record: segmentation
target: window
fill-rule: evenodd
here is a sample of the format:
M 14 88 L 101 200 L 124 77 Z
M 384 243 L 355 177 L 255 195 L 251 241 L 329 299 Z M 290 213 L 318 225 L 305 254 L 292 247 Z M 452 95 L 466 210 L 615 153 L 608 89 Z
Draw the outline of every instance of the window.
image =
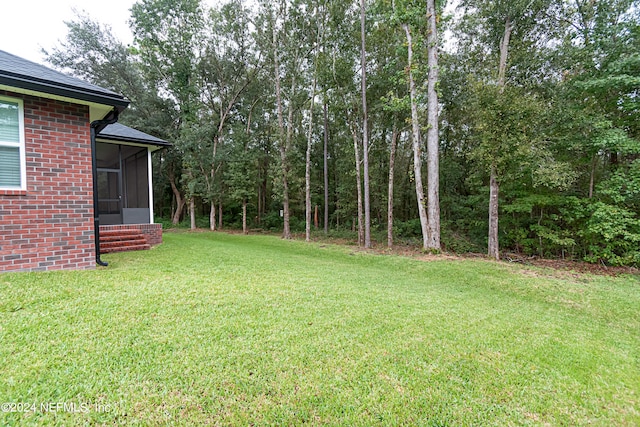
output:
M 0 97 L 0 189 L 20 190 L 26 188 L 25 165 L 24 122 L 23 102 L 19 99 Z

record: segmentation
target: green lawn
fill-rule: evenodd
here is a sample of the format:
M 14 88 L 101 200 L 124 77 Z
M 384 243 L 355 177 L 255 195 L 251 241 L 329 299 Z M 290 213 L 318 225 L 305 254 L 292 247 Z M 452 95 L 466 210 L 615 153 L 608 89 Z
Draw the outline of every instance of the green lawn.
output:
M 577 425 L 640 425 L 640 278 L 559 275 L 480 260 L 423 262 L 407 258 L 366 254 L 349 247 L 283 241 L 275 237 L 198 233 L 167 233 L 163 245 L 146 252 L 105 255 L 111 266 L 94 271 L 10 274 L 0 274 L 0 401 L 16 404 L 0 413 L 0 425 L 84 425 L 88 424 L 165 425 L 417 425 L 432 426 Z M 19 408 L 22 403 L 35 403 L 36 407 Z

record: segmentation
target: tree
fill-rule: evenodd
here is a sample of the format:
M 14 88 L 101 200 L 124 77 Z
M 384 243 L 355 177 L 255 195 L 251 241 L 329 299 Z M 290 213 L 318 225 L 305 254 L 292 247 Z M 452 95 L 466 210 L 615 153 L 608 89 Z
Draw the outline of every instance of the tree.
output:
M 423 248 L 427 250 L 429 243 L 429 227 L 424 193 L 422 179 L 422 160 L 421 139 L 418 110 L 417 90 L 414 78 L 413 63 L 413 40 L 409 24 L 404 23 L 403 26 L 407 40 L 407 71 L 409 83 L 409 87 L 411 110 L 413 157 L 415 188 L 423 241 Z
M 394 203 L 394 188 L 395 166 L 395 160 L 397 148 L 398 133 L 396 116 L 394 114 L 394 121 L 390 147 L 389 162 L 388 194 L 387 219 L 387 245 L 389 248 L 393 247 L 393 221 L 394 217 L 393 213 Z
M 218 153 L 224 140 L 228 123 L 241 100 L 243 94 L 254 80 L 257 69 L 257 60 L 250 46 L 252 37 L 249 31 L 250 14 L 240 1 L 234 0 L 210 11 L 207 24 L 209 34 L 204 48 L 204 52 L 198 67 L 198 72 L 201 77 L 204 100 L 209 113 L 201 118 L 214 126 L 212 136 L 204 141 L 212 141 L 209 148 L 198 152 L 198 156 L 201 172 L 206 184 L 205 198 L 210 204 L 210 229 L 214 231 L 216 220 L 216 203 L 220 198 L 219 191 L 216 187 L 216 175 L 222 165 Z
M 365 4 L 365 0 L 360 0 L 360 19 L 361 49 L 360 53 L 361 75 L 362 122 L 363 161 L 364 185 L 364 248 L 371 248 L 371 218 L 369 160 L 369 141 L 367 97 L 366 95 L 367 89 L 367 84 L 366 77 L 367 73 L 366 50 Z
M 242 230 L 244 234 L 248 234 L 247 215 L 247 208 L 248 200 L 255 194 L 256 180 L 257 182 L 256 166 L 257 162 L 256 155 L 256 151 L 252 149 L 251 144 L 252 135 L 251 128 L 251 121 L 249 120 L 244 130 L 239 129 L 230 136 L 231 141 L 227 150 L 227 160 L 228 166 L 225 170 L 225 181 L 230 189 L 230 197 L 233 201 L 241 203 L 242 209 Z
M 323 126 L 323 172 L 324 194 L 324 231 L 325 235 L 328 234 L 329 228 L 329 179 L 328 156 L 328 142 L 329 138 L 328 129 L 328 110 L 326 97 L 326 93 L 325 91 L 323 106 L 323 119 L 324 117 Z
M 407 60 L 406 75 L 409 91 L 409 102 L 411 114 L 411 118 L 413 157 L 413 174 L 418 212 L 419 216 L 424 250 L 440 250 L 439 208 L 438 133 L 438 107 L 437 94 L 435 90 L 437 77 L 437 35 L 435 25 L 435 7 L 432 1 L 427 1 L 427 23 L 424 18 L 424 8 L 411 1 L 404 2 L 392 3 L 393 11 L 392 21 L 399 22 L 405 35 L 407 48 Z M 425 197 L 423 185 L 422 162 L 422 143 L 420 121 L 418 83 L 415 76 L 420 74 L 419 62 L 414 59 L 416 46 L 420 54 L 425 41 L 420 34 L 420 30 L 428 23 L 429 27 L 427 41 L 428 82 L 427 97 L 428 103 L 427 126 L 428 139 L 427 148 L 427 155 L 428 197 Z
M 427 120 L 427 214 L 428 220 L 427 241 L 424 249 L 439 251 L 441 249 L 440 236 L 439 169 L 439 151 L 438 116 L 439 106 L 436 88 L 438 80 L 438 46 L 437 23 L 435 0 L 427 0 L 428 37 L 427 38 L 428 78 L 427 101 L 428 105 Z
M 141 0 L 131 7 L 132 16 L 131 23 L 135 41 L 140 45 L 139 52 L 147 74 L 158 82 L 158 90 L 165 90 L 175 98 L 181 122 L 194 120 L 198 112 L 199 104 L 196 70 L 201 48 L 199 44 L 201 32 L 204 24 L 202 7 L 199 0 L 182 0 L 178 2 L 165 0 Z
M 281 0 L 275 5 L 276 11 L 272 2 L 262 2 L 260 6 L 262 19 L 260 25 L 258 43 L 266 52 L 265 57 L 271 60 L 277 118 L 278 129 L 277 136 L 282 187 L 283 213 L 283 239 L 291 239 L 290 216 L 290 154 L 294 129 L 294 100 L 298 90 L 297 81 L 301 60 L 298 43 L 301 30 L 293 16 L 295 11 L 290 7 L 286 0 Z M 286 100 L 283 95 L 283 75 L 289 79 L 290 86 L 289 95 Z M 284 114 L 285 102 L 287 107 L 287 120 L 285 128 Z M 286 58 L 286 62 L 282 65 L 282 58 Z
M 472 0 L 463 0 L 460 5 L 465 8 L 467 24 L 481 28 L 484 33 L 480 40 L 468 39 L 469 48 L 487 49 L 498 53 L 498 64 L 494 80 L 486 82 L 499 88 L 497 92 L 491 91 L 492 96 L 502 97 L 505 90 L 510 49 L 514 28 L 520 38 L 519 48 L 524 49 L 527 45 L 527 35 L 532 32 L 536 25 L 539 16 L 543 14 L 549 6 L 547 0 L 498 1 L 489 3 L 485 3 Z M 488 150 L 480 149 L 485 157 L 489 171 L 489 200 L 488 255 L 496 260 L 500 258 L 498 231 L 500 174 L 504 171 L 499 170 L 500 164 L 504 162 L 504 154 L 510 151 L 501 151 L 500 147 L 505 147 L 500 141 L 494 140 L 493 148 Z M 508 139 L 512 133 L 504 134 L 491 130 L 480 134 L 481 147 L 486 147 L 492 134 Z M 514 130 L 511 123 L 505 121 L 502 125 Z M 498 107 L 503 114 L 508 112 L 503 108 Z M 514 111 L 511 117 L 518 117 L 518 113 Z M 479 125 L 478 130 L 483 129 L 484 125 Z M 499 42 L 496 50 L 495 41 Z M 504 105 L 496 102 L 495 106 Z M 484 119 L 490 119 L 487 115 Z M 489 87 L 485 85 L 483 89 Z
M 311 211 L 312 207 L 311 200 L 311 153 L 313 140 L 314 110 L 318 78 L 318 64 L 320 48 L 322 42 L 324 30 L 323 24 L 325 16 L 319 16 L 318 6 L 316 6 L 314 15 L 317 27 L 316 30 L 316 40 L 313 49 L 313 69 L 311 94 L 310 99 L 308 131 L 307 136 L 307 143 L 305 159 L 305 241 L 310 242 L 311 220 Z
M 184 204 L 180 196 L 182 191 L 186 191 L 186 197 L 190 202 L 192 219 L 194 217 L 196 190 L 200 188 L 198 180 L 200 175 L 195 161 L 190 161 L 188 157 L 196 158 L 193 149 L 188 143 L 192 125 L 197 119 L 201 107 L 196 69 L 200 51 L 200 36 L 203 25 L 203 13 L 199 0 L 182 0 L 178 2 L 165 0 L 141 0 L 133 5 L 131 9 L 132 14 L 131 23 L 135 41 L 139 46 L 139 51 L 143 72 L 159 93 L 165 93 L 174 101 L 177 114 L 176 133 L 176 149 L 183 157 L 187 156 L 180 182 L 171 182 L 179 209 Z M 174 219 L 174 224 L 181 214 L 178 208 Z

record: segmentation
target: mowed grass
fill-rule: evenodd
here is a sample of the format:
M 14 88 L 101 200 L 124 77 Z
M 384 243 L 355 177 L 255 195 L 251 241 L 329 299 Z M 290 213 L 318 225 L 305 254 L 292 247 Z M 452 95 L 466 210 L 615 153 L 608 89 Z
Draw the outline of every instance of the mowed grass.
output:
M 149 251 L 104 256 L 111 266 L 94 271 L 15 274 L 0 274 L 0 402 L 36 403 L 36 409 L 0 413 L 0 425 L 257 425 L 432 426 L 577 425 L 640 425 L 640 283 L 637 277 L 557 276 L 543 270 L 525 271 L 509 265 L 477 260 L 423 262 L 413 259 L 359 252 L 356 248 L 279 240 L 275 237 L 231 235 L 216 233 L 167 233 L 164 244 Z M 67 403 L 48 412 L 41 403 Z

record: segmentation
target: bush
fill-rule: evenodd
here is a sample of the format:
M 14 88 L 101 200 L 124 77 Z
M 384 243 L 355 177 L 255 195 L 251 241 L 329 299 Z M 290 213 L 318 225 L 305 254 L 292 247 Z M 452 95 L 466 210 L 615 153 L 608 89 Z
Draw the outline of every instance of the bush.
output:
M 441 224 L 441 243 L 444 250 L 456 253 L 463 253 L 478 252 L 482 250 L 478 245 L 474 244 L 469 237 L 454 231 L 446 221 Z
M 171 218 L 157 217 L 153 219 L 155 223 L 157 223 L 161 224 L 164 230 L 174 228 Z
M 393 224 L 394 232 L 394 237 L 399 238 L 422 238 L 422 232 L 420 220 L 419 218 L 415 218 L 404 222 L 395 220 Z
M 635 213 L 624 208 L 607 204 L 602 202 L 597 202 L 592 205 L 594 209 L 583 233 L 589 243 L 589 253 L 584 259 L 589 262 L 603 261 L 613 266 L 629 265 L 640 266 L 640 220 Z
M 274 232 L 281 231 L 283 228 L 283 218 L 280 217 L 278 211 L 272 211 L 263 216 L 261 219 L 262 228 Z

